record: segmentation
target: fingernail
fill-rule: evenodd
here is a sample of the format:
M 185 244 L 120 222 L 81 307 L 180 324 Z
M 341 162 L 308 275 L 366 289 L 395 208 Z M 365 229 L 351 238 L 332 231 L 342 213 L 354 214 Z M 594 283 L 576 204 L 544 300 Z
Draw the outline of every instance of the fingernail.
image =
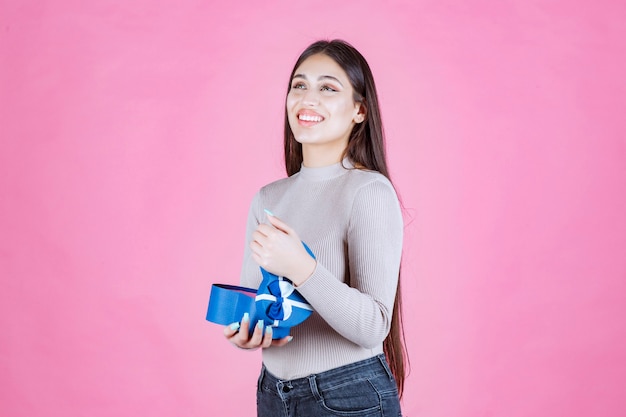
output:
M 263 329 L 264 325 L 264 324 L 263 320 L 258 320 L 257 325 L 257 326 L 259 329 Z
M 265 213 L 269 215 L 270 216 L 274 216 L 274 215 L 271 211 L 266 208 L 265 210 L 264 208 Z
M 271 335 L 273 332 L 273 330 L 271 326 L 266 326 L 265 331 L 265 333 Z
M 293 340 L 293 336 L 288 336 L 287 341 L 287 342 L 291 342 Z
M 247 313 L 244 313 L 242 320 L 242 322 L 248 322 L 249 320 L 249 313 L 245 312 Z
M 230 329 L 235 330 L 239 329 L 240 325 L 238 322 L 235 322 L 229 325 Z

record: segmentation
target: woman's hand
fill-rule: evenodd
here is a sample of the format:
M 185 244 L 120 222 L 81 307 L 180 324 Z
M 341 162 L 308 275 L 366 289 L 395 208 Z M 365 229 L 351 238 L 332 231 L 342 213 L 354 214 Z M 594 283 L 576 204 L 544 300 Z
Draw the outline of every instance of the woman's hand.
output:
M 292 336 L 288 336 L 282 339 L 272 340 L 272 329 L 269 325 L 265 329 L 265 334 L 263 334 L 263 321 L 259 321 L 255 326 L 255 328 L 251 336 L 249 334 L 249 316 L 246 312 L 240 324 L 236 322 L 224 328 L 224 335 L 230 342 L 241 349 L 254 350 L 261 348 L 266 348 L 272 346 L 283 346 L 292 340 Z
M 252 240 L 250 244 L 253 259 L 267 271 L 276 275 L 288 278 L 297 286 L 303 284 L 314 272 L 317 262 L 309 255 L 295 231 L 285 223 L 266 210 L 270 224 L 260 224 L 252 235 Z

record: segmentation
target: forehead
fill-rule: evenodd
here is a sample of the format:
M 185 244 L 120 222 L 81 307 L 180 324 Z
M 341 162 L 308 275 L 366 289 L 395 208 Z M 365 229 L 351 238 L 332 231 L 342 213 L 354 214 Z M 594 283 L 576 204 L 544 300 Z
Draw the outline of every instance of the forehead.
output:
M 333 59 L 326 55 L 322 54 L 316 54 L 309 57 L 299 65 L 293 75 L 304 75 L 310 79 L 317 79 L 323 76 L 331 76 L 336 78 L 343 82 L 344 81 L 349 82 L 348 77 L 344 70 Z

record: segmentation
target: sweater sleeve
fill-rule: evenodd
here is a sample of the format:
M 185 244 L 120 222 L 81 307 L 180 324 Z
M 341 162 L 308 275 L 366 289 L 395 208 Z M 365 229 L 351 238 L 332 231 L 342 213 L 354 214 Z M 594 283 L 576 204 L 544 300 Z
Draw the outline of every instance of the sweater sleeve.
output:
M 343 283 L 322 265 L 318 264 L 313 274 L 298 290 L 330 326 L 347 339 L 365 348 L 374 348 L 381 343 L 389 332 L 398 280 L 402 249 L 403 233 L 403 220 L 397 196 L 389 181 L 377 180 L 364 185 L 357 191 L 351 212 L 347 234 L 349 271 L 349 283 Z

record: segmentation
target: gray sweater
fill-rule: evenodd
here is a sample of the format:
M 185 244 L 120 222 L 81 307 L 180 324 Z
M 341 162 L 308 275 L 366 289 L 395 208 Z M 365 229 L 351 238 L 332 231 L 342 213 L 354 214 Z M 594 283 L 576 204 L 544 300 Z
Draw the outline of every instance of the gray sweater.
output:
M 305 322 L 291 329 L 293 341 L 282 347 L 271 347 L 263 350 L 263 362 L 271 373 L 282 379 L 295 379 L 372 357 L 382 352 L 382 343 L 389 331 L 399 271 L 403 238 L 403 222 L 399 202 L 391 183 L 380 173 L 355 168 L 345 159 L 342 163 L 320 168 L 302 167 L 298 173 L 265 186 L 253 198 L 248 217 L 245 250 L 241 278 L 241 285 L 257 289 L 262 279 L 259 267 L 252 258 L 249 246 L 252 233 L 261 222 L 266 222 L 265 207 L 292 227 L 317 257 L 317 266 L 310 278 L 297 289 L 316 310 Z

